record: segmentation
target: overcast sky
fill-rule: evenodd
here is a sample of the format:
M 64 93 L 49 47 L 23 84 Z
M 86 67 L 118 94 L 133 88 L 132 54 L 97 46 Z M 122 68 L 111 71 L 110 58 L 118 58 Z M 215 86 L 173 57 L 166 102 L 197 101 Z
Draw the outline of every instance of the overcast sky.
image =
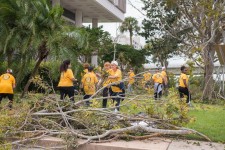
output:
M 127 10 L 125 14 L 125 17 L 131 16 L 136 18 L 138 20 L 140 27 L 143 20 L 145 16 L 144 16 L 137 10 L 138 8 L 140 11 L 143 6 L 142 2 L 139 0 L 129 0 L 131 1 L 127 0 Z M 119 30 L 117 30 L 120 24 L 121 23 L 99 23 L 99 26 L 102 25 L 104 30 L 109 32 L 113 37 L 116 37 L 117 34 L 119 34 Z M 178 67 L 184 64 L 186 64 L 185 63 L 187 59 L 180 57 L 176 56 L 176 57 L 169 59 L 169 66 L 174 67 L 174 66 Z M 148 67 L 156 67 L 156 64 L 152 63 L 148 64 L 145 65 Z M 141 37 L 141 44 L 144 45 L 145 43 L 145 39 Z M 134 8 L 134 7 L 132 6 L 133 4 L 137 9 Z M 132 4 L 131 6 L 130 2 L 132 2 Z
M 127 0 L 127 10 L 125 14 L 125 17 L 129 17 L 130 16 L 135 18 L 138 20 L 140 27 L 142 22 L 142 21 L 144 17 L 140 12 L 133 7 L 131 5 L 129 1 Z M 119 30 L 117 30 L 119 26 L 122 23 L 99 23 L 99 27 L 100 26 L 102 25 L 104 30 L 109 32 L 113 37 L 116 37 L 117 34 L 119 34 Z M 130 0 L 135 7 L 136 7 L 140 10 L 143 5 L 141 1 L 139 0 Z M 143 37 L 141 40 L 142 45 L 144 45 L 145 41 Z

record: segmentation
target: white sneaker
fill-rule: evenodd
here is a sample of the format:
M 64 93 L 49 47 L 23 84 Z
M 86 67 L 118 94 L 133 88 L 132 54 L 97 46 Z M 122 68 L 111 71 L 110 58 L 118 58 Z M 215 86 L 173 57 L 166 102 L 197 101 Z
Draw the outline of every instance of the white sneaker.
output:
M 117 113 L 119 111 L 115 108 L 114 112 Z
M 192 105 L 190 101 L 186 104 L 190 107 L 192 107 Z

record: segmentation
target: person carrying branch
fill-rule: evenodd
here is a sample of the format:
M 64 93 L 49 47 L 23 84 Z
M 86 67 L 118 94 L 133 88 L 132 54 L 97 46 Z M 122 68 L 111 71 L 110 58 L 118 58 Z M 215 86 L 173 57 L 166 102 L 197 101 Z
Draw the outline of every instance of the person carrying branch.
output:
M 111 95 L 114 96 L 120 96 L 116 98 L 114 98 L 112 99 L 116 101 L 115 107 L 116 105 L 115 112 L 118 112 L 120 108 L 119 109 L 121 99 L 120 97 L 122 93 L 122 87 L 118 86 L 119 84 L 120 86 L 120 82 L 122 79 L 122 75 L 121 71 L 118 67 L 118 62 L 116 61 L 112 61 L 111 63 L 111 67 L 112 71 L 111 70 L 110 74 L 108 78 L 111 80 L 111 83 L 115 83 L 115 84 L 111 86 L 113 94 Z
M 180 96 L 180 98 L 184 98 L 184 94 L 185 95 L 187 96 L 186 103 L 190 105 L 191 99 L 191 95 L 188 84 L 189 79 L 187 75 L 187 67 L 183 66 L 181 68 L 181 74 L 179 80 L 179 85 L 178 89 Z

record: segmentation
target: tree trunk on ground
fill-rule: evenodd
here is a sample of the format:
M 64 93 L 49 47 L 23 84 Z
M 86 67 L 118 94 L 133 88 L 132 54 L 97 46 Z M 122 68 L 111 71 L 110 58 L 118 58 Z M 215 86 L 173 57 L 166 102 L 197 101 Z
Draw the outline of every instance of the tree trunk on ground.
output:
M 30 76 L 28 81 L 27 82 L 21 95 L 21 98 L 23 98 L 26 92 L 27 94 L 28 90 L 28 89 L 31 83 L 31 79 L 34 77 L 37 72 L 42 61 L 48 56 L 49 52 L 47 48 L 46 42 L 43 42 L 41 46 L 40 46 L 38 50 L 39 54 L 38 57 L 38 61 L 37 61 L 33 70 Z
M 205 82 L 203 93 L 203 97 L 202 95 L 203 101 L 207 101 L 212 99 L 213 87 L 213 75 L 214 65 L 213 63 L 215 51 L 212 46 L 213 45 L 209 45 L 205 48 L 204 53 L 205 70 L 204 77 L 204 84 Z

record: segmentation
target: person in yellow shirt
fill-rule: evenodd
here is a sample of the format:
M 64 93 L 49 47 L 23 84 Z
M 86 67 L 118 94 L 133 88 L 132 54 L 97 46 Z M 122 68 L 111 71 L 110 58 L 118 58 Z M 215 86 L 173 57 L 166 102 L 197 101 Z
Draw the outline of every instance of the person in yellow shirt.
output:
M 88 63 L 84 63 L 83 65 L 83 69 L 81 73 L 81 81 L 83 77 L 87 72 L 88 74 L 88 69 L 90 65 Z M 81 85 L 83 84 L 80 84 L 80 89 L 81 93 L 85 94 L 84 91 L 84 90 Z
M 81 83 L 82 81 L 82 86 L 84 90 L 85 95 L 84 96 L 83 98 L 84 100 L 89 99 L 94 93 L 95 95 L 96 89 L 96 85 L 98 82 L 98 81 L 97 77 L 93 71 L 94 68 L 91 65 L 88 69 L 88 71 L 83 77 Z M 84 102 L 86 103 L 86 106 L 90 106 L 90 101 L 88 100 Z
M 84 63 L 83 66 L 83 71 L 81 73 L 81 80 L 85 74 L 88 73 L 88 68 L 91 66 L 87 63 Z
M 111 64 L 109 62 L 105 62 L 104 65 L 103 72 L 101 76 L 101 77 L 103 81 L 103 82 L 102 86 L 106 88 L 103 89 L 103 97 L 109 97 L 107 96 L 111 95 L 111 87 L 107 85 L 111 83 L 111 81 L 112 80 L 108 79 L 108 75 L 109 77 L 111 70 L 112 72 L 111 68 Z M 102 107 L 105 108 L 106 108 L 107 104 L 107 98 L 103 98 Z
M 167 94 L 168 96 L 168 77 L 166 72 L 166 68 L 164 67 L 162 67 L 162 71 L 161 74 L 164 80 L 163 85 L 163 90 L 166 96 Z
M 16 87 L 16 82 L 14 76 L 12 75 L 12 71 L 11 69 L 7 69 L 6 73 L 1 75 L 0 78 L 0 104 L 2 100 L 2 98 L 7 97 L 8 97 L 9 101 L 8 107 L 11 109 L 12 109 L 12 105 L 13 101 L 14 93 L 13 89 Z
M 163 77 L 159 71 L 159 69 L 156 69 L 156 71 L 154 75 L 152 77 L 154 84 L 154 96 L 155 100 L 159 99 L 162 95 L 162 84 L 164 79 L 163 78 Z
M 129 78 L 128 76 L 129 80 L 128 81 L 128 90 L 127 88 L 128 93 L 131 93 L 132 91 L 132 87 L 135 81 L 135 77 L 134 79 L 135 75 L 133 70 L 132 67 L 128 73 Z
M 111 86 L 113 94 L 111 95 L 113 96 L 121 96 L 122 94 L 122 88 L 121 86 L 117 86 L 119 85 L 121 80 L 122 80 L 122 75 L 121 71 L 118 67 L 118 62 L 116 61 L 112 61 L 111 63 L 111 67 L 112 71 L 110 72 L 110 76 L 108 77 L 111 81 L 111 83 L 115 83 L 116 84 Z M 114 98 L 112 99 L 116 101 L 115 107 L 116 105 L 115 112 L 118 112 L 120 108 L 119 109 L 121 98 L 119 97 L 118 98 Z
M 150 83 L 152 82 L 150 82 L 152 74 L 150 73 L 150 69 L 149 71 L 143 74 L 143 80 L 144 88 L 147 89 L 150 87 Z
M 63 62 L 60 67 L 60 79 L 58 85 L 58 87 L 60 91 L 60 99 L 63 100 L 64 100 L 67 95 L 68 95 L 71 101 L 74 101 L 74 87 L 73 82 L 77 81 L 76 80 L 71 69 L 70 70 L 71 66 L 70 60 L 67 60 L 63 61 Z
M 189 79 L 187 75 L 187 68 L 184 66 L 182 66 L 181 69 L 181 74 L 179 80 L 179 87 L 178 89 L 180 94 L 180 98 L 183 98 L 185 94 L 187 97 L 186 103 L 189 104 L 190 104 L 191 100 L 191 94 L 189 90 L 188 83 Z

